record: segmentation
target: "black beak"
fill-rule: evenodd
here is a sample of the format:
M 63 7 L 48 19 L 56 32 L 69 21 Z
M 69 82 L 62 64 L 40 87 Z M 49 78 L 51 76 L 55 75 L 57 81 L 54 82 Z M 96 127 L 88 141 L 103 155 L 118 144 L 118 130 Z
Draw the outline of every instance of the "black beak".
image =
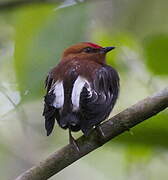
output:
M 106 53 L 110 51 L 116 47 L 104 47 L 106 48 L 102 48 L 101 52 L 104 53 Z

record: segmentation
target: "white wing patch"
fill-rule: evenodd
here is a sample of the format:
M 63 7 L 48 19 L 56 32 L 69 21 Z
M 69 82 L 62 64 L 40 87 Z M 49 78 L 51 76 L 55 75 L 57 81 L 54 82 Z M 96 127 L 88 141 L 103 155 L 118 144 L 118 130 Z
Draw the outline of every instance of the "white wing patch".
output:
M 73 86 L 72 94 L 71 98 L 72 100 L 73 108 L 74 112 L 76 109 L 77 111 L 79 107 L 80 95 L 82 90 L 85 84 L 87 83 L 88 87 L 88 91 L 90 92 L 90 97 L 92 94 L 89 82 L 87 80 L 80 76 L 79 75 L 75 82 Z
M 49 91 L 55 90 L 53 92 L 55 96 L 55 101 L 54 99 L 53 106 L 56 108 L 62 108 L 64 103 L 64 95 L 63 82 L 61 81 L 56 81 L 51 90 Z

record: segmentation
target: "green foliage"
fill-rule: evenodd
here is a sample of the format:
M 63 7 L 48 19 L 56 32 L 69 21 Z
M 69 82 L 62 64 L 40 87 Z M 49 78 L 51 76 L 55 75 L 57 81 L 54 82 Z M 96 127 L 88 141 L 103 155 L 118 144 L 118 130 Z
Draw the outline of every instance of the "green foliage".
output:
M 56 4 L 41 3 L 34 5 L 31 4 L 23 6 L 16 7 L 7 11 L 0 12 L 0 82 L 6 89 L 7 93 L 12 100 L 18 102 L 20 98 L 18 94 L 21 94 L 21 102 L 19 107 L 8 112 L 10 102 L 0 97 L 1 103 L 7 110 L 5 116 L 1 116 L 0 128 L 1 126 L 0 158 L 2 162 L 0 166 L 3 172 L 2 179 L 15 179 L 17 175 L 31 166 L 31 164 L 44 158 L 49 154 L 64 145 L 68 143 L 68 133 L 57 126 L 51 136 L 45 137 L 44 120 L 41 115 L 42 107 L 42 96 L 45 94 L 44 89 L 44 80 L 49 70 L 58 63 L 59 59 L 64 48 L 77 42 L 84 41 L 92 41 L 103 46 L 116 46 L 116 49 L 107 55 L 107 63 L 115 67 L 119 71 L 121 82 L 121 89 L 119 99 L 114 111 L 118 113 L 138 100 L 141 99 L 163 87 L 167 86 L 167 77 L 162 75 L 168 75 L 168 69 L 167 53 L 168 47 L 168 24 L 166 24 L 167 10 L 167 2 L 162 0 L 162 3 L 156 0 L 144 1 L 129 1 L 125 2 L 121 1 L 112 1 L 94 1 L 93 4 L 80 1 L 77 5 L 56 9 Z M 78 179 L 83 178 L 83 179 L 90 178 L 91 173 L 94 179 L 124 179 L 134 179 L 128 172 L 139 163 L 142 165 L 142 169 L 156 179 L 158 173 L 161 179 L 168 179 L 160 176 L 162 173 L 161 169 L 165 168 L 163 172 L 167 172 L 165 162 L 166 158 L 162 158 L 160 170 L 156 157 L 159 159 L 160 150 L 167 151 L 168 145 L 168 115 L 166 111 L 142 123 L 112 140 L 104 146 L 88 156 L 77 162 L 71 170 L 71 173 L 76 173 Z M 65 170 L 64 173 L 57 174 L 57 179 L 66 179 L 69 175 L 70 170 Z M 156 162 L 151 162 L 152 174 L 147 166 L 152 159 Z M 140 177 L 136 176 L 136 178 L 143 179 L 150 179 L 144 176 Z M 80 176 L 86 172 L 90 172 L 86 176 Z M 128 168 L 125 173 L 125 161 Z M 29 137 L 29 142 L 27 145 L 27 137 Z M 34 102 L 37 98 L 41 98 L 38 101 Z M 64 6 L 68 5 L 66 0 Z M 16 71 L 16 82 L 14 74 Z M 77 135 L 73 134 L 76 138 L 81 132 Z M 138 167 L 136 173 L 141 169 Z M 14 65 L 11 63 L 14 58 Z M 152 77 L 149 71 L 153 72 Z M 23 113 L 19 108 L 23 108 Z M 15 89 L 18 85 L 18 91 Z M 19 141 L 19 145 L 16 149 L 16 147 Z
M 159 75 L 168 75 L 168 59 L 167 61 L 168 55 L 168 35 L 166 34 L 161 34 L 159 35 L 153 35 L 153 36 L 146 39 L 144 45 L 145 52 L 146 56 L 147 64 L 149 68 L 154 74 Z
M 150 146 L 144 145 L 140 145 L 134 144 L 136 145 L 128 145 L 125 152 L 127 164 L 129 169 L 129 166 L 133 164 L 142 162 L 143 163 L 147 163 L 150 159 L 151 161 L 152 155 L 152 150 L 153 150 Z
M 116 47 L 113 52 L 108 54 L 107 57 L 107 62 L 111 65 L 120 69 L 120 71 L 126 71 L 128 66 L 127 64 L 123 64 L 123 61 L 121 61 L 122 57 L 126 58 L 124 52 L 125 47 L 128 52 L 128 50 L 133 51 L 139 53 L 141 52 L 139 45 L 136 39 L 132 34 L 128 33 L 114 33 L 103 30 L 101 32 L 100 30 L 93 34 L 93 40 L 97 42 L 103 46 L 114 46 Z
M 142 123 L 130 130 L 130 132 L 127 132 L 116 138 L 118 140 L 116 141 L 120 141 L 123 143 L 128 143 L 131 145 L 139 145 L 155 147 L 162 147 L 167 148 L 168 146 L 168 140 L 167 142 L 168 136 L 168 116 L 167 112 L 163 112 L 159 114 L 155 116 L 154 116 L 149 120 L 151 121 L 146 121 Z
M 49 69 L 58 63 L 62 50 L 69 45 L 83 40 L 87 19 L 86 12 L 86 6 L 80 5 L 57 10 L 50 6 L 49 7 L 45 6 L 35 6 L 27 8 L 22 9 L 18 16 L 16 28 L 16 38 L 15 61 L 15 67 L 19 89 L 23 100 L 30 100 L 42 96 L 44 89 L 44 81 Z

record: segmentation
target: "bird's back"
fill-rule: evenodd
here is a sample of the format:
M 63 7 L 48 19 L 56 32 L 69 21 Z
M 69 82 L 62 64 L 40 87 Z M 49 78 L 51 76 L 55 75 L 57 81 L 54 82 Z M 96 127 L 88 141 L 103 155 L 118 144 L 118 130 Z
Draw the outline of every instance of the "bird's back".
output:
M 47 134 L 49 135 L 51 133 L 54 126 L 55 118 L 61 127 L 65 129 L 69 128 L 73 131 L 77 131 L 82 130 L 85 135 L 88 135 L 89 131 L 96 125 L 108 117 L 115 103 L 118 96 L 119 86 L 119 78 L 117 72 L 111 67 L 107 65 L 98 63 L 93 61 L 90 62 L 86 60 L 84 61 L 73 60 L 66 61 L 61 61 L 49 74 L 46 81 L 47 93 L 45 97 L 45 105 L 44 114 L 46 121 L 45 125 L 46 125 Z

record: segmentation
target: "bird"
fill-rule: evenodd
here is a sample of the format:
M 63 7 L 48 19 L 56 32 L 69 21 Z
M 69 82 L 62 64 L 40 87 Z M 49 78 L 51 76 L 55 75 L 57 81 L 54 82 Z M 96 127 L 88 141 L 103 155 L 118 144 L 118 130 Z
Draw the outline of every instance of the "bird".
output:
M 44 97 L 44 106 L 43 115 L 45 119 L 45 127 L 48 137 L 52 132 L 56 121 L 61 128 L 65 129 L 69 129 L 69 140 L 70 144 L 73 144 L 78 147 L 71 133 L 72 132 L 76 132 L 81 130 L 86 137 L 89 136 L 90 132 L 109 116 L 115 104 L 119 94 L 120 85 L 119 84 L 119 76 L 117 71 L 111 66 L 106 64 L 106 54 L 115 48 L 114 46 L 107 47 L 103 47 L 97 44 L 89 42 L 80 42 L 65 49 L 63 53 L 60 61 L 54 68 L 50 70 L 45 81 L 46 94 Z

